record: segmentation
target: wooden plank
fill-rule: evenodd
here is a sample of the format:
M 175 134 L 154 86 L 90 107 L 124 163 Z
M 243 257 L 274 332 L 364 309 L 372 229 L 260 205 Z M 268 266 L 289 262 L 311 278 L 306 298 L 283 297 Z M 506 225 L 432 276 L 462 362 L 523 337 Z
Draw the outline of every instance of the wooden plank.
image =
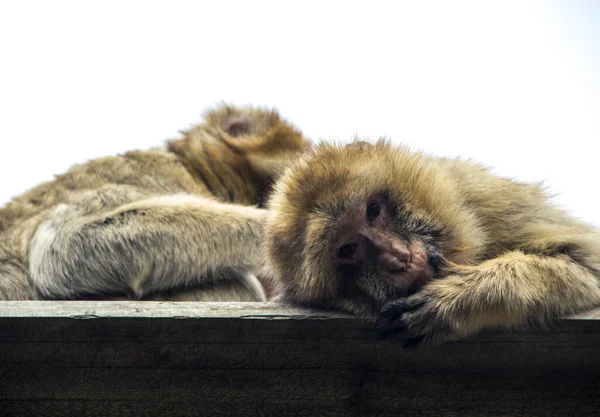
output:
M 211 410 L 211 415 L 219 415 L 231 409 L 248 412 L 249 403 L 259 407 L 267 405 L 273 414 L 278 409 L 334 410 L 340 415 L 398 415 L 443 415 L 447 414 L 469 416 L 493 415 L 514 416 L 541 415 L 548 416 L 597 415 L 600 404 L 597 388 L 589 389 L 598 382 L 594 375 L 584 374 L 572 379 L 569 374 L 560 374 L 559 378 L 550 378 L 549 374 L 535 375 L 524 373 L 516 375 L 486 370 L 475 374 L 453 373 L 413 373 L 403 374 L 363 370 L 242 370 L 234 373 L 226 370 L 120 369 L 63 369 L 59 372 L 53 372 L 48 368 L 37 369 L 25 368 L 6 373 L 5 377 L 15 382 L 3 390 L 1 403 L 8 402 L 24 404 L 42 401 L 61 401 L 66 402 L 94 401 L 109 404 L 177 402 L 185 415 L 192 409 L 189 405 Z
M 251 344 L 201 343 L 123 343 L 101 342 L 73 343 L 9 343 L 0 343 L 0 354 L 3 364 L 13 367 L 39 366 L 84 368 L 197 369 L 280 369 L 292 367 L 296 369 L 350 369 L 357 367 L 393 372 L 435 372 L 441 369 L 448 371 L 475 372 L 481 369 L 493 367 L 518 372 L 524 367 L 544 369 L 550 367 L 554 371 L 568 371 L 576 367 L 585 370 L 598 366 L 599 359 L 593 355 L 597 347 L 581 347 L 571 344 L 549 346 L 540 344 L 523 343 L 517 344 L 487 343 L 483 346 L 476 343 L 456 343 L 440 348 L 425 348 L 409 351 L 393 342 L 352 342 L 345 345 L 336 342 L 315 340 L 298 343 L 275 344 L 270 342 Z
M 237 318 L 260 319 L 329 319 L 350 318 L 349 315 L 320 310 L 296 308 L 273 302 L 181 302 L 159 301 L 0 301 L 0 317 L 45 317 L 82 319 L 93 318 L 127 317 L 180 318 Z M 570 320 L 600 320 L 600 308 L 566 318 Z
M 271 303 L 74 302 L 0 302 L 0 416 L 54 415 L 67 416 L 173 416 L 177 415 L 244 416 L 341 415 L 392 416 L 593 416 L 600 412 L 600 322 L 593 313 L 560 321 L 552 332 L 532 331 L 525 333 L 488 332 L 468 340 L 419 349 L 405 349 L 394 340 L 381 340 L 374 329 L 349 316 L 312 310 L 292 309 Z

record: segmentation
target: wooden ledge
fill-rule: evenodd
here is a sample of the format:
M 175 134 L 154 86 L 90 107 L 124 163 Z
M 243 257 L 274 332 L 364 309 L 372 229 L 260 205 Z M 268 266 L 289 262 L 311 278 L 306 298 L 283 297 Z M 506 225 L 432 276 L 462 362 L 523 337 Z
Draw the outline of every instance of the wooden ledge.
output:
M 375 329 L 348 315 L 291 308 L 274 303 L 204 303 L 73 301 L 32 301 L 24 302 L 0 302 L 0 416 L 42 415 L 79 416 L 157 415 L 262 416 L 322 415 L 435 416 L 597 416 L 600 406 L 600 309 L 559 321 L 552 332 L 530 331 L 525 333 L 487 332 L 463 341 L 432 347 L 406 350 L 395 340 L 380 340 Z
M 260 319 L 356 319 L 349 315 L 320 310 L 291 307 L 280 303 L 266 302 L 181 302 L 159 301 L 0 301 L 0 318 L 91 318 L 199 318 L 225 318 Z M 600 308 L 580 314 L 567 317 L 563 321 L 594 320 L 600 320 Z
M 350 318 L 350 316 L 322 311 L 294 308 L 277 303 L 263 302 L 178 302 L 156 301 L 4 301 L 0 301 L 0 317 L 23 317 L 86 318 L 130 318 L 134 317 L 145 318 L 240 318 L 263 319 L 281 318 L 286 319 L 321 319 Z

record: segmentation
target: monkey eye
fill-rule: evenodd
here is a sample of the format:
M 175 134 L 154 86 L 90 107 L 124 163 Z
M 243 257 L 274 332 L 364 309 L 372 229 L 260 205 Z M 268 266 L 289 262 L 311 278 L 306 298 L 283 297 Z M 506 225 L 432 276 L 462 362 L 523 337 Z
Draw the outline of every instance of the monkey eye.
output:
M 381 205 L 377 202 L 372 202 L 368 204 L 366 212 L 367 216 L 369 220 L 373 220 L 379 216 L 381 209 Z
M 351 244 L 347 244 L 340 247 L 337 254 L 340 259 L 350 259 L 355 254 L 357 245 L 353 243 Z

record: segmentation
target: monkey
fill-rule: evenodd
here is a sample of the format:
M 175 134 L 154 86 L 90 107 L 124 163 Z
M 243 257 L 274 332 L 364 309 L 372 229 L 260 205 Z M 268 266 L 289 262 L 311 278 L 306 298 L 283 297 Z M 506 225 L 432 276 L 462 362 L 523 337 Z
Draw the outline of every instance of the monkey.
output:
M 572 217 L 552 202 L 546 189 L 540 184 L 530 184 L 495 175 L 486 166 L 459 158 L 439 158 L 382 139 L 373 143 L 358 140 L 346 145 L 322 143 L 291 164 L 277 182 L 267 204 L 269 212 L 265 225 L 264 264 L 283 285 L 283 299 L 298 305 L 343 311 L 361 317 L 380 331 L 383 337 L 392 337 L 410 346 L 433 345 L 466 338 L 485 329 L 521 330 L 537 326 L 544 330 L 560 317 L 600 306 L 600 235 L 596 229 Z
M 312 142 L 273 109 L 221 105 L 206 112 L 202 123 L 181 132 L 181 137 L 166 141 L 165 147 L 131 151 L 119 155 L 95 159 L 73 167 L 65 173 L 18 196 L 0 209 L 0 300 L 62 300 L 103 299 L 230 301 L 265 301 L 274 287 L 267 276 L 259 276 L 262 227 L 266 218 L 265 199 L 272 183 L 292 159 L 310 147 Z

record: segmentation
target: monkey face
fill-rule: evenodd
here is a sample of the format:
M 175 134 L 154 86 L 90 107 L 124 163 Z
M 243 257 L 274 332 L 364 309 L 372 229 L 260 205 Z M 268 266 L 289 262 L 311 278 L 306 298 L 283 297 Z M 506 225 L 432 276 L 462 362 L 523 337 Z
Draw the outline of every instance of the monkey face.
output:
M 411 215 L 400 209 L 401 203 L 390 199 L 386 194 L 378 193 L 365 199 L 356 206 L 346 210 L 342 216 L 331 238 L 331 253 L 332 261 L 341 281 L 351 277 L 359 288 L 380 302 L 416 291 L 428 281 L 439 275 L 444 261 L 435 246 L 435 239 L 440 233 L 429 228 L 417 227 L 424 222 L 413 220 Z
M 291 166 L 277 183 L 268 205 L 271 211 L 266 226 L 265 252 L 267 265 L 284 285 L 287 298 L 298 303 L 329 308 L 338 308 L 369 317 L 376 317 L 382 305 L 391 300 L 415 291 L 431 279 L 443 275 L 445 261 L 468 263 L 472 252 L 465 254 L 455 249 L 478 244 L 469 240 L 476 221 L 453 190 L 457 188 L 450 176 L 446 176 L 434 160 L 381 141 L 375 144 L 359 142 L 343 147 L 325 144 L 319 146 Z

